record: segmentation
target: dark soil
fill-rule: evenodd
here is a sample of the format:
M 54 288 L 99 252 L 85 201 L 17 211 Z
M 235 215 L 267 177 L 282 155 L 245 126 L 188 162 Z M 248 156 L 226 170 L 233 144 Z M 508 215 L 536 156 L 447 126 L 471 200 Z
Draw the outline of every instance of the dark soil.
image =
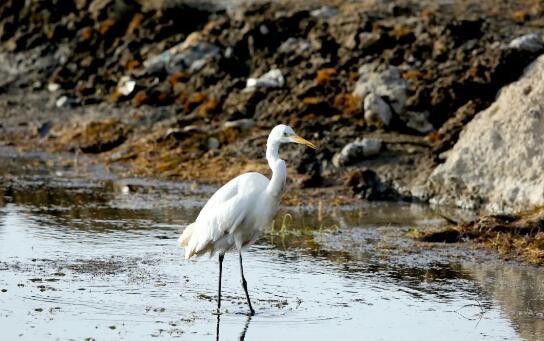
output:
M 440 155 L 454 144 L 463 126 L 479 111 L 491 104 L 501 86 L 514 81 L 541 52 L 506 48 L 512 39 L 544 28 L 544 7 L 540 1 L 455 1 L 441 6 L 434 1 L 326 2 L 293 3 L 280 1 L 245 4 L 226 10 L 212 3 L 176 2 L 155 2 L 126 0 L 82 1 L 5 1 L 0 5 L 0 133 L 0 143 L 35 149 L 97 154 L 103 162 L 126 162 L 133 174 L 194 179 L 206 182 L 222 182 L 246 170 L 268 171 L 263 156 L 267 133 L 276 124 L 285 123 L 320 146 L 316 152 L 291 145 L 284 149 L 297 187 L 341 188 L 369 200 L 423 200 L 426 177 L 441 160 Z M 395 66 L 408 85 L 406 111 L 427 112 L 432 131 L 422 134 L 395 116 L 388 127 L 364 120 L 363 99 L 352 95 L 360 66 L 374 64 L 377 70 Z M 346 144 L 362 136 L 382 139 L 383 146 L 379 155 L 360 160 L 347 167 L 333 167 L 331 159 Z M 260 76 L 274 68 L 280 69 L 286 81 L 283 87 L 244 91 L 247 78 Z M 151 63 L 153 58 L 175 46 L 170 62 Z M 178 52 L 186 48 L 202 58 L 196 62 Z M 134 90 L 122 89 L 125 80 L 134 81 Z

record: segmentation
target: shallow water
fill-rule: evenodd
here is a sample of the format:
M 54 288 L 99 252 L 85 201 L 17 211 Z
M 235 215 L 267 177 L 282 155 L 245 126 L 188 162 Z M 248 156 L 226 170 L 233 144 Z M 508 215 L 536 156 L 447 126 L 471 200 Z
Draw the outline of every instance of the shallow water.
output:
M 216 259 L 183 260 L 183 251 L 176 246 L 176 239 L 183 227 L 195 217 L 212 188 L 195 185 L 133 179 L 117 180 L 105 171 L 93 169 L 94 180 L 88 180 L 87 171 L 68 168 L 38 174 L 33 170 L 38 165 L 56 163 L 35 157 L 14 161 L 11 154 L 0 159 L 0 294 L 0 327 L 3 339 L 137 339 L 178 337 L 186 340 L 235 339 L 258 340 L 296 339 L 309 340 L 391 340 L 465 339 L 474 340 L 544 339 L 544 275 L 541 269 L 514 263 L 496 262 L 493 255 L 457 246 L 421 247 L 403 236 L 412 227 L 424 228 L 442 223 L 440 215 L 421 205 L 376 204 L 353 208 L 325 209 L 321 211 L 282 210 L 275 227 L 244 255 L 244 265 L 256 316 L 248 318 L 235 255 L 227 255 L 224 262 L 223 313 L 219 318 L 214 314 L 218 272 Z M 280 219 L 286 227 L 280 231 Z

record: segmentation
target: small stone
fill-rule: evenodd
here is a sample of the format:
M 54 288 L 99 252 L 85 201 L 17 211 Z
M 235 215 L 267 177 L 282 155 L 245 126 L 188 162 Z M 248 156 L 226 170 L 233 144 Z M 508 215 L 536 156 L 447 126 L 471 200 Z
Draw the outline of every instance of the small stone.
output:
M 285 80 L 282 73 L 280 69 L 273 69 L 258 78 L 248 78 L 246 82 L 246 86 L 245 91 L 253 91 L 257 88 L 276 88 L 283 87 L 285 83 Z
M 60 84 L 56 83 L 48 83 L 47 88 L 49 92 L 55 92 L 59 90 L 60 88 Z
M 310 13 L 311 16 L 319 18 L 326 19 L 336 16 L 340 13 L 338 9 L 334 7 L 328 6 L 323 6 L 318 9 L 314 10 L 313 9 Z
M 51 121 L 44 121 L 38 128 L 37 126 L 36 132 L 40 137 L 44 137 L 48 135 L 52 127 L 52 125 Z
M 305 39 L 299 38 L 290 37 L 281 44 L 278 49 L 278 52 L 285 54 L 298 53 L 304 52 L 310 50 L 311 46 L 309 42 Z
M 263 24 L 259 26 L 259 31 L 262 35 L 266 35 L 270 33 L 270 31 L 267 26 Z
M 238 128 L 242 130 L 246 130 L 250 129 L 255 125 L 255 121 L 252 119 L 239 119 L 241 120 L 230 121 L 226 121 L 223 125 L 223 129 L 234 128 Z
M 208 140 L 208 149 L 212 150 L 214 149 L 218 149 L 220 145 L 220 143 L 218 139 L 214 137 L 210 137 Z
M 55 104 L 57 108 L 61 108 L 67 104 L 68 102 L 68 97 L 66 96 L 61 96 L 56 100 Z
M 514 49 L 526 51 L 531 52 L 538 52 L 544 50 L 544 37 L 540 34 L 534 33 L 524 35 L 520 37 L 516 38 L 509 43 L 508 47 Z
M 128 96 L 129 95 L 134 91 L 136 84 L 137 83 L 128 76 L 123 76 L 119 81 L 117 87 L 117 91 L 124 96 Z
M 361 140 L 357 140 L 348 144 L 344 146 L 341 152 L 334 155 L 332 161 L 334 166 L 339 167 L 350 165 L 362 160 L 379 154 L 381 150 L 382 146 L 382 140 L 375 138 L 364 138 Z

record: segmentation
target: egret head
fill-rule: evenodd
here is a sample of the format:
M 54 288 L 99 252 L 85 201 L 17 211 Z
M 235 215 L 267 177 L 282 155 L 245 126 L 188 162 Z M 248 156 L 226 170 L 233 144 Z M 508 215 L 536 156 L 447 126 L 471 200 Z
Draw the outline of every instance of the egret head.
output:
M 270 134 L 268 139 L 268 143 L 294 143 L 303 144 L 313 149 L 316 149 L 316 146 L 312 143 L 301 137 L 296 134 L 292 128 L 284 124 L 280 124 L 273 128 Z

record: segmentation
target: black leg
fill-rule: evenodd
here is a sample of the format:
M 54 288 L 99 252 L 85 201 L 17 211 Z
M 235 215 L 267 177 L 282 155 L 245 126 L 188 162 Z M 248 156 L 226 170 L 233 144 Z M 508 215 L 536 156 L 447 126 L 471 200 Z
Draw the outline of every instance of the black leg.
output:
M 216 341 L 219 341 L 219 337 L 220 325 L 220 314 L 217 314 L 217 318 L 216 331 Z
M 218 315 L 220 313 L 221 301 L 221 286 L 222 268 L 222 263 L 224 258 L 224 254 L 220 254 L 219 257 L 219 275 L 218 292 L 217 307 L 217 311 Z
M 245 279 L 243 271 L 242 257 L 241 250 L 239 253 L 240 269 L 241 273 L 242 285 L 244 289 L 248 305 L 249 305 L 250 310 L 250 314 L 252 317 L 255 313 L 255 312 L 251 304 L 250 298 L 248 292 L 247 286 L 247 282 Z

